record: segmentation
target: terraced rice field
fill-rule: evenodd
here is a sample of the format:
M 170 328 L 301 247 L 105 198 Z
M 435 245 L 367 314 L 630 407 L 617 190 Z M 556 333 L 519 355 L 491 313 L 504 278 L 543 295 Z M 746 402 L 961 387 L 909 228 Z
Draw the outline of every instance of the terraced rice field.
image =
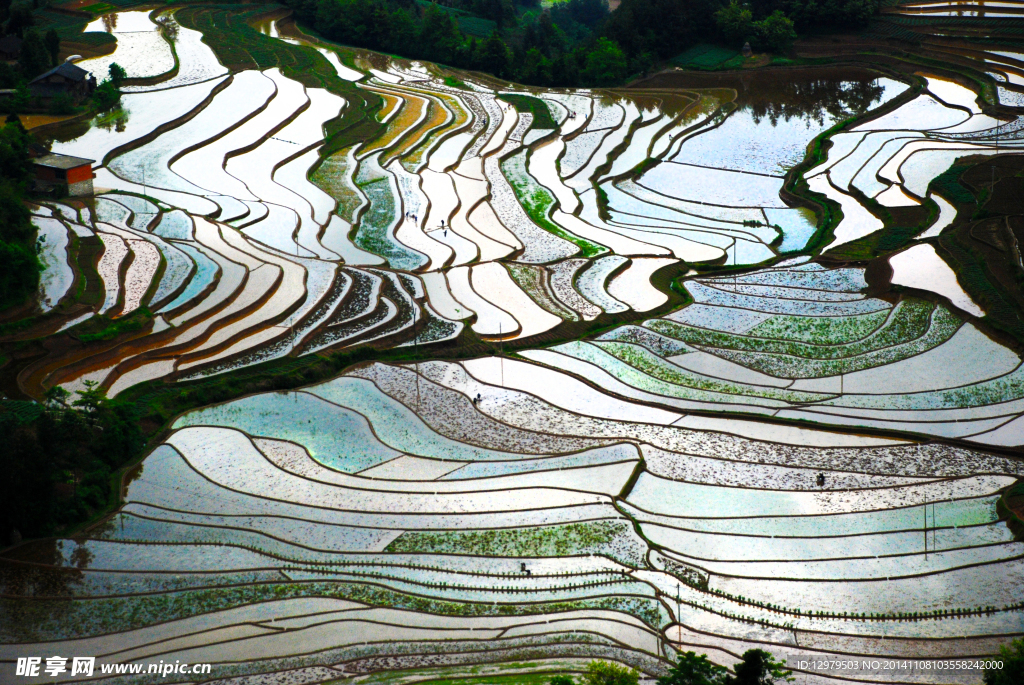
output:
M 618 660 L 656 677 L 678 651 L 697 650 L 726 665 L 751 646 L 797 658 L 894 657 L 933 660 L 986 655 L 1024 630 L 1024 549 L 997 512 L 999 495 L 1024 475 L 1024 368 L 1017 352 L 988 334 L 983 311 L 934 245 L 957 211 L 930 183 L 960 157 L 1017 151 L 1016 123 L 993 115 L 966 86 L 926 73 L 904 80 L 878 75 L 843 83 L 860 103 L 768 118 L 733 88 L 514 91 L 463 73 L 466 89 L 449 87 L 441 68 L 285 39 L 271 23 L 265 35 L 308 53 L 331 76 L 316 88 L 283 65 L 228 69 L 196 30 L 178 27 L 174 77 L 132 38 L 119 43 L 116 59 L 134 76 L 155 78 L 125 96 L 126 124 L 56 139 L 53 150 L 97 159 L 97 198 L 40 206 L 41 309 L 55 309 L 85 272 L 77 245 L 94 243 L 98 301 L 86 316 L 148 317 L 130 337 L 36 360 L 19 377 L 76 390 L 95 380 L 111 397 L 145 383 L 166 388 L 283 359 L 413 347 L 419 361 L 364 361 L 325 383 L 252 395 L 185 413 L 124 483 L 124 503 L 111 518 L 71 539 L 28 542 L 4 556 L 0 661 L 73 649 L 109 661 L 211 662 L 217 679 L 247 676 L 246 683 L 313 683 L 379 672 L 480 666 L 577 670 L 591 657 Z M 860 263 L 840 264 L 840 250 L 885 228 L 878 209 L 934 204 L 933 218 L 910 248 L 889 256 L 883 282 Z M 815 137 L 851 117 L 801 173 L 812 196 L 830 199 L 842 218 L 830 228 L 784 189 Z M 367 119 L 375 133 L 339 145 L 333 136 L 362 111 L 356 95 L 380 104 Z M 533 115 L 500 95 L 540 99 L 556 128 L 539 128 Z M 899 682 L 980 683 L 978 672 L 956 672 L 937 681 L 916 670 Z M 122 25 L 158 35 L 150 18 L 126 12 Z M 946 11 L 934 3 L 899 6 L 901 13 Z M 799 683 L 834 681 L 797 671 Z

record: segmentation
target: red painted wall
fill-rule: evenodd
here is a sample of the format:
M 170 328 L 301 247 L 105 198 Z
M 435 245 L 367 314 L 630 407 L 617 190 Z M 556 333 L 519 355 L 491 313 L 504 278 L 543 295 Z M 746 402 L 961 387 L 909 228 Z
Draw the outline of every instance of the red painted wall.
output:
M 94 178 L 94 174 L 92 172 L 91 165 L 86 165 L 67 170 L 67 182 L 70 184 L 76 183 Z

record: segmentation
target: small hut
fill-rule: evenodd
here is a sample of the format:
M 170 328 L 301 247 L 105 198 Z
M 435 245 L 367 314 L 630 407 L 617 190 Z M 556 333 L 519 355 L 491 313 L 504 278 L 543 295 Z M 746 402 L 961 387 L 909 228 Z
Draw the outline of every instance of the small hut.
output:
M 96 87 L 96 79 L 90 72 L 70 62 L 67 61 L 38 76 L 29 82 L 29 89 L 33 96 L 45 100 L 49 100 L 65 94 L 73 101 L 77 103 L 90 96 Z
M 52 192 L 59 196 L 84 196 L 93 194 L 93 180 L 94 176 L 92 169 L 93 160 L 55 153 L 50 153 L 32 160 L 35 171 L 35 191 L 40 192 Z

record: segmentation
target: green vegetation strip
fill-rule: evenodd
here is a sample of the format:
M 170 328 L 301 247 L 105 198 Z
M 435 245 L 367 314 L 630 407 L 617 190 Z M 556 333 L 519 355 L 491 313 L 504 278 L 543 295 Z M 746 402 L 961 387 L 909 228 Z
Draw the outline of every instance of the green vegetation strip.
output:
M 603 609 L 622 612 L 635 616 L 657 630 L 662 622 L 660 603 L 652 597 L 600 597 L 561 602 L 504 604 L 446 601 L 407 594 L 373 585 L 357 583 L 312 581 L 305 583 L 257 583 L 245 585 L 144 595 L 86 600 L 79 599 L 26 601 L 19 599 L 0 599 L 0 636 L 6 642 L 28 642 L 60 639 L 72 634 L 98 634 L 138 629 L 147 626 L 260 602 L 305 597 L 322 597 L 351 600 L 373 606 L 389 607 L 438 615 L 463 616 L 507 616 L 538 615 L 586 609 Z
M 862 339 L 883 325 L 889 315 L 888 309 L 861 315 L 837 317 L 820 317 L 789 315 L 777 315 L 757 325 L 746 334 L 751 337 L 793 341 L 817 345 L 834 345 L 847 344 Z
M 445 553 L 505 557 L 552 557 L 591 553 L 613 542 L 620 537 L 630 535 L 631 527 L 626 521 L 597 521 L 592 522 L 528 528 L 497 529 L 476 531 L 406 532 L 394 540 L 384 551 L 390 553 Z
M 783 354 L 812 360 L 833 360 L 851 357 L 893 346 L 922 337 L 928 331 L 935 305 L 923 300 L 905 299 L 891 310 L 891 314 L 882 326 L 870 336 L 847 343 L 821 345 L 791 340 L 779 340 L 708 330 L 664 320 L 653 320 L 643 324 L 648 328 L 688 343 L 718 348 L 776 354 Z
M 143 307 L 122 318 L 111 320 L 104 317 L 95 317 L 75 328 L 76 338 L 86 343 L 111 340 L 124 334 L 141 330 L 152 321 L 153 315 L 147 308 Z
M 738 51 L 708 44 L 698 44 L 668 61 L 680 67 L 698 69 L 712 69 L 720 66 L 740 55 Z
M 540 129 L 554 129 L 559 127 L 551 116 L 551 113 L 547 103 L 541 99 L 532 96 L 520 94 L 500 94 L 498 98 L 510 103 L 520 113 L 531 113 L 533 117 L 533 127 Z
M 364 203 L 364 199 L 359 195 L 350 183 L 349 178 L 352 171 L 349 167 L 349 147 L 337 151 L 322 160 L 319 166 L 310 176 L 310 180 L 338 202 L 334 212 L 350 224 L 354 224 L 356 220 L 356 212 Z
M 825 399 L 828 395 L 757 386 L 738 384 L 693 373 L 669 363 L 646 348 L 638 345 L 615 342 L 594 342 L 603 350 L 633 368 L 656 379 L 685 388 L 694 388 L 702 391 L 778 400 L 793 403 L 813 402 Z
M 501 166 L 503 172 L 510 184 L 519 202 L 532 220 L 543 229 L 578 246 L 583 257 L 593 257 L 608 252 L 607 248 L 588 241 L 565 230 L 549 219 L 549 214 L 555 203 L 555 199 L 546 188 L 535 182 L 529 174 L 526 167 L 529 151 L 525 150 L 506 159 Z

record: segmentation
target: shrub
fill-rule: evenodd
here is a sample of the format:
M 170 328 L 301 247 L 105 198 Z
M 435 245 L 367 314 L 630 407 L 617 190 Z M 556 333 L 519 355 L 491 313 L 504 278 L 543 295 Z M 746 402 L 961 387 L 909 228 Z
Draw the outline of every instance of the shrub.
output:
M 986 669 L 983 676 L 985 685 L 1018 685 L 1024 681 L 1024 639 L 1018 639 L 1007 645 L 1000 646 L 999 658 L 1002 662 L 1002 669 Z
M 727 675 L 727 669 L 711 662 L 706 655 L 698 655 L 692 651 L 679 654 L 676 664 L 670 667 L 669 675 L 657 679 L 657 685 L 720 685 L 724 683 Z
M 74 113 L 74 102 L 68 94 L 62 93 L 53 99 L 49 108 L 49 113 L 55 115 L 66 115 Z
M 629 667 L 612 662 L 593 661 L 588 664 L 584 673 L 581 678 L 581 685 L 638 685 L 639 673 Z
M 106 111 L 113 108 L 120 100 L 121 94 L 112 81 L 108 80 L 98 86 L 93 93 L 92 99 L 94 107 L 99 111 Z
M 127 77 L 126 70 L 115 62 L 110 64 L 108 71 L 110 80 L 113 84 L 115 88 L 120 88 L 123 82 Z

